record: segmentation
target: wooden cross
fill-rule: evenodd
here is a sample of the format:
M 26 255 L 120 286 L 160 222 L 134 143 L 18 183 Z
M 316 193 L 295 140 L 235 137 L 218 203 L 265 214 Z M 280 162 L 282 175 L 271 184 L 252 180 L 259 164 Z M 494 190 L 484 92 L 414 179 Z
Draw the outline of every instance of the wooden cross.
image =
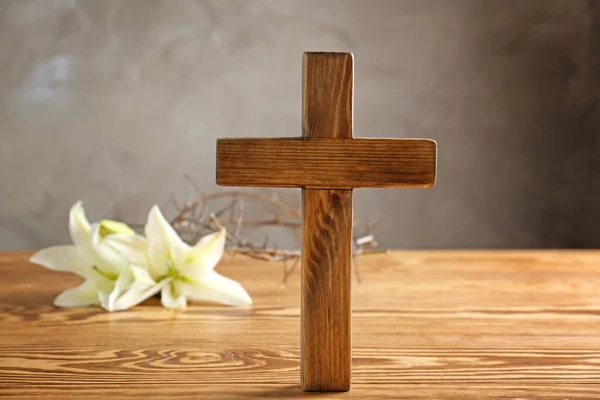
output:
M 254 139 L 218 139 L 216 166 L 217 184 L 228 186 L 289 187 L 302 188 L 303 218 L 303 229 L 301 287 L 301 384 L 304 391 L 346 391 L 350 389 L 351 371 L 351 297 L 352 226 L 352 189 L 362 187 L 386 188 L 399 187 L 429 187 L 435 184 L 437 144 L 433 141 L 421 139 L 353 139 L 353 55 L 349 53 L 320 53 L 310 52 L 303 55 L 303 93 L 302 138 Z

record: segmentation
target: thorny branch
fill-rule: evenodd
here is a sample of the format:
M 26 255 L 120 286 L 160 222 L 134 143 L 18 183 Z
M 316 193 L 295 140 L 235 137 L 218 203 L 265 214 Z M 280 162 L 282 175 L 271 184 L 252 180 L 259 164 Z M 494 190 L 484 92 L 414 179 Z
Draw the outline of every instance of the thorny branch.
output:
M 185 179 L 188 185 L 183 204 L 179 203 L 173 194 L 165 206 L 175 208 L 176 215 L 170 222 L 181 237 L 189 243 L 195 243 L 202 237 L 224 227 L 227 227 L 227 249 L 237 254 L 259 260 L 283 262 L 283 283 L 299 265 L 301 252 L 298 250 L 279 249 L 267 235 L 262 243 L 253 242 L 242 235 L 242 228 L 271 227 L 279 227 L 290 230 L 297 236 L 301 227 L 301 211 L 299 207 L 283 199 L 277 194 L 267 195 L 258 192 L 224 191 L 205 195 L 198 186 L 190 177 L 186 176 Z M 377 243 L 371 231 L 379 221 L 371 226 L 365 214 L 364 228 L 366 233 L 353 238 L 353 267 L 357 282 L 362 281 L 356 258 L 364 253 L 376 251 Z M 252 218 L 246 218 L 247 203 L 254 203 L 267 211 L 265 218 L 257 218 L 254 211 Z M 195 200 L 188 201 L 190 189 L 194 192 Z

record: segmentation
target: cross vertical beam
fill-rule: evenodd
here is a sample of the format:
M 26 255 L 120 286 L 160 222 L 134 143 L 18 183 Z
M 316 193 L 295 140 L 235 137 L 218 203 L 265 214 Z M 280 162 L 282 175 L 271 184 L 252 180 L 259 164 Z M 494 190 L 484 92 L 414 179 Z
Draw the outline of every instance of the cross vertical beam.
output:
M 350 389 L 351 371 L 351 296 L 352 218 L 352 189 L 318 189 L 302 188 L 303 216 L 302 276 L 301 291 L 301 384 L 304 391 L 346 391 Z M 353 139 L 353 56 L 349 53 L 305 53 L 303 57 L 303 87 L 302 138 L 307 141 L 323 138 Z

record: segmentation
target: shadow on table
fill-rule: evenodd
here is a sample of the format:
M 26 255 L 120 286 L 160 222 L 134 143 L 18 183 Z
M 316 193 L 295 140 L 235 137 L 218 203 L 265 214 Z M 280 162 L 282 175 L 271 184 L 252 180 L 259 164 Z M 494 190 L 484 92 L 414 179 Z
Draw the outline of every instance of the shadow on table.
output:
M 292 385 L 268 388 L 255 389 L 247 393 L 236 393 L 226 397 L 228 400 L 239 399 L 292 399 L 309 398 L 332 399 L 348 399 L 352 392 L 303 392 L 300 385 L 296 385 Z

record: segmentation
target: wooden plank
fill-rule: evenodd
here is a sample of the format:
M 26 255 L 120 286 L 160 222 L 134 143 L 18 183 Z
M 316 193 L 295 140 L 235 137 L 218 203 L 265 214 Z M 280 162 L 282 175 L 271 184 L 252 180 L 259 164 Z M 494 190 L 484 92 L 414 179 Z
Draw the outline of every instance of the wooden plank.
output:
M 312 190 L 307 187 L 318 187 L 315 181 L 306 185 L 302 192 L 303 222 L 301 298 L 301 358 L 300 362 L 301 386 L 304 391 L 349 391 L 351 381 L 351 292 L 352 216 L 352 190 Z M 349 53 L 304 53 L 303 60 L 302 140 L 298 143 L 315 141 L 350 142 L 353 136 L 353 56 Z M 333 176 L 330 184 L 338 183 L 339 177 Z
M 600 399 L 600 337 L 597 332 L 600 315 L 600 250 L 582 251 L 405 251 L 359 257 L 363 282 L 353 286 L 353 382 L 350 393 L 313 395 L 319 399 L 347 398 L 420 399 L 435 398 Z M 49 271 L 26 262 L 29 253 L 0 253 L 0 395 L 16 398 L 187 398 L 196 397 L 220 399 L 287 398 L 300 396 L 300 310 L 301 270 L 292 273 L 287 284 L 282 284 L 282 265 L 226 256 L 216 270 L 241 282 L 253 297 L 254 305 L 246 309 L 194 303 L 184 312 L 165 311 L 156 299 L 127 312 L 108 313 L 96 308 L 57 309 L 50 304 L 59 292 L 80 282 L 76 276 Z
M 566 315 L 594 317 L 594 313 L 600 309 L 600 292 L 597 287 L 600 274 L 600 250 L 476 251 L 456 251 L 397 251 L 362 256 L 358 259 L 364 283 L 353 285 L 352 299 L 356 309 L 354 315 L 362 309 L 399 316 L 402 320 L 412 315 L 427 318 L 438 316 L 445 319 L 463 317 L 476 323 L 481 318 L 515 319 L 515 323 L 530 327 L 527 316 L 540 316 L 540 324 L 553 315 L 559 319 Z M 72 323 L 87 322 L 85 315 L 90 312 L 97 318 L 107 321 L 131 316 L 130 312 L 107 314 L 93 308 L 58 309 L 52 306 L 52 299 L 64 289 L 78 284 L 81 280 L 74 275 L 55 272 L 27 263 L 29 252 L 0 252 L 0 308 L 3 312 L 2 319 L 15 312 L 14 322 L 28 320 L 27 312 L 34 314 L 30 322 L 52 322 L 44 317 L 66 319 Z M 216 270 L 243 283 L 255 299 L 252 309 L 223 307 L 199 307 L 180 314 L 149 306 L 139 316 L 146 316 L 156 323 L 165 315 L 191 318 L 190 313 L 206 312 L 214 314 L 232 313 L 239 318 L 273 310 L 273 316 L 299 317 L 300 291 L 300 270 L 295 271 L 287 285 L 281 284 L 284 269 L 280 263 L 266 263 L 250 260 L 238 255 L 234 260 L 227 255 Z M 485 335 L 495 335 L 483 325 L 476 327 Z M 569 339 L 569 335 L 560 335 L 555 340 Z M 504 343 L 494 343 L 496 347 L 506 348 Z M 390 329 L 386 319 L 379 322 Z M 391 325 L 398 322 L 395 318 L 391 318 Z M 482 342 L 471 342 L 471 347 Z M 407 318 L 405 324 L 413 319 Z
M 599 390 L 597 386 L 583 386 L 557 383 L 553 385 L 534 386 L 514 381 L 511 385 L 483 384 L 462 385 L 416 384 L 399 386 L 381 384 L 365 385 L 354 385 L 349 393 L 312 393 L 309 398 L 324 400 L 362 400 L 367 399 L 390 400 L 430 400 L 434 399 L 469 400 L 495 399 L 508 400 L 599 400 Z M 298 384 L 276 384 L 236 385 L 225 388 L 218 385 L 198 385 L 190 383 L 176 385 L 178 389 L 175 393 L 166 385 L 147 384 L 141 385 L 133 383 L 133 386 L 111 386 L 98 390 L 99 385 L 78 387 L 75 393 L 68 392 L 69 387 L 60 386 L 50 387 L 42 392 L 31 386 L 16 390 L 10 389 L 3 392 L 3 397 L 14 398 L 21 400 L 30 399 L 61 400 L 103 400 L 107 398 L 174 399 L 233 400 L 266 399 L 293 399 L 305 397 Z
M 276 187 L 293 187 L 335 189 L 342 189 L 363 187 L 382 188 L 399 188 L 403 187 L 422 188 L 435 185 L 437 149 L 435 141 L 423 139 L 357 139 L 351 140 L 333 139 L 217 139 L 217 184 L 222 185 Z
M 302 387 L 308 391 L 344 391 L 349 389 L 351 368 L 351 295 L 352 215 L 352 190 L 303 190 L 303 216 L 302 280 L 301 303 L 302 310 L 301 329 L 301 377 Z

